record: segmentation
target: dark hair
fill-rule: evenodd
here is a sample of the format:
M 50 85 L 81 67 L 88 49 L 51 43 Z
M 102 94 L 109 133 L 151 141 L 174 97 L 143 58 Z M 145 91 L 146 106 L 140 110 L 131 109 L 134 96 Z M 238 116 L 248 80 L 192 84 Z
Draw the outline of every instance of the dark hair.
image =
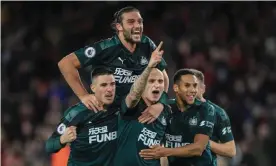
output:
M 112 29 L 114 29 L 117 33 L 116 24 L 118 23 L 122 23 L 122 18 L 123 20 L 122 16 L 125 12 L 126 13 L 134 11 L 140 12 L 137 8 L 130 6 L 126 6 L 128 7 L 125 7 L 121 9 L 114 14 L 114 19 L 112 23 L 111 24 Z
M 106 67 L 96 67 L 96 68 L 92 70 L 91 75 L 91 82 L 93 82 L 93 79 L 98 76 L 105 75 L 113 75 L 113 71 Z
M 183 68 L 185 69 L 181 69 L 176 72 L 173 78 L 175 84 L 176 83 L 177 83 L 181 80 L 181 76 L 186 75 L 195 75 L 195 74 L 191 69 Z
M 200 71 L 196 69 L 191 69 L 192 73 L 193 71 L 194 73 L 197 78 L 197 79 L 203 83 L 204 83 L 204 74 Z

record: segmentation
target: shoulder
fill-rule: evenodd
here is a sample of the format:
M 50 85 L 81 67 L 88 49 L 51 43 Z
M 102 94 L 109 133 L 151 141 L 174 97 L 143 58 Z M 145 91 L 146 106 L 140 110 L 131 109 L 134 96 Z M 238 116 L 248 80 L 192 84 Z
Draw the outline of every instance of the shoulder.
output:
M 142 37 L 141 43 L 145 44 L 149 44 L 149 45 L 154 48 L 157 46 L 155 44 L 148 36 L 144 35 Z
M 74 118 L 83 114 L 87 114 L 92 113 L 94 112 L 89 110 L 88 109 L 84 104 L 80 103 L 77 104 L 67 109 L 64 113 L 64 118 L 69 121 L 73 121 L 71 120 L 74 119 Z
M 212 102 L 208 100 L 208 103 L 213 106 L 215 110 L 216 116 L 223 120 L 225 120 L 229 119 L 229 118 L 226 112 L 223 108 Z
M 205 115 L 214 116 L 215 114 L 215 107 L 209 103 L 207 102 L 202 102 L 198 100 L 196 101 L 198 102 L 196 102 L 199 107 L 200 113 L 204 114 Z
M 103 50 L 119 45 L 120 43 L 116 37 L 117 36 L 113 36 L 113 37 L 105 39 L 100 40 L 90 45 L 89 47 L 95 47 L 99 49 Z

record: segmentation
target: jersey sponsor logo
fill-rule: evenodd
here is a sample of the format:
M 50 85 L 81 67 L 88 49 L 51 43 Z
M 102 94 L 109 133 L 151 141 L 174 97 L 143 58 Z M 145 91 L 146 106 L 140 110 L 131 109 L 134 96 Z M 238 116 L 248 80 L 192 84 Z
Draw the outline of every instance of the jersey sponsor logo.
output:
M 176 142 L 166 141 L 165 143 L 165 147 L 172 148 L 182 147 L 191 144 L 189 143 L 184 143 Z
M 231 127 L 226 127 L 222 129 L 222 135 L 224 135 L 228 134 L 232 132 L 231 129 Z
M 57 132 L 62 135 L 65 131 L 66 129 L 66 125 L 63 123 L 61 123 L 57 128 Z
M 165 134 L 166 140 L 176 142 L 182 142 L 182 135 L 175 135 Z
M 108 127 L 106 126 L 101 126 L 103 127 L 91 128 L 90 128 L 88 133 L 89 137 L 89 144 L 93 144 L 91 143 L 95 142 L 99 143 L 104 142 L 111 141 L 116 139 L 117 137 L 117 131 L 109 132 L 108 131 Z
M 201 121 L 200 126 L 199 124 L 200 127 L 205 126 L 211 128 L 213 128 L 214 124 L 214 123 L 207 121 Z
M 134 83 L 135 81 L 139 76 L 140 75 L 132 75 L 133 71 L 128 70 L 120 68 L 116 68 L 114 73 L 115 81 L 119 83 Z
M 123 65 L 123 62 L 127 59 L 121 59 L 121 57 L 118 57 L 118 61 L 119 59 Z
M 167 147 L 174 148 L 178 147 L 182 147 L 189 144 L 191 143 L 184 143 L 182 142 L 183 138 L 182 140 L 182 135 L 175 135 L 165 134 L 166 141 L 165 142 L 165 146 Z
M 140 62 L 141 65 L 147 65 L 148 64 L 148 60 L 143 56 L 142 55 Z
M 87 48 L 86 48 L 84 52 L 85 56 L 87 56 L 89 58 L 93 58 L 95 56 L 96 52 L 96 51 L 93 47 L 89 47 Z
M 195 117 L 193 117 L 189 119 L 189 125 L 194 126 L 198 125 L 197 124 L 197 118 Z
M 141 142 L 146 146 L 150 146 L 158 144 L 160 144 L 161 140 L 159 140 L 155 139 L 157 135 L 157 133 L 147 129 L 147 128 L 144 127 L 141 132 L 138 138 L 138 143 L 139 141 Z

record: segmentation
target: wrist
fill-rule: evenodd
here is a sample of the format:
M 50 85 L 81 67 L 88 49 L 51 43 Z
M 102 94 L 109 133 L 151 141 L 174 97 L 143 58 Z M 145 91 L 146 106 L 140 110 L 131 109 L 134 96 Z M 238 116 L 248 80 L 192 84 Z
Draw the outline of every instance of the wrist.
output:
M 171 148 L 164 148 L 166 149 L 163 157 L 166 157 L 173 156 L 173 149 Z
M 78 95 L 78 97 L 80 100 L 84 97 L 90 94 L 88 93 L 84 93 L 86 94 Z
M 66 144 L 66 142 L 62 136 L 61 135 L 59 141 L 60 139 L 60 144 L 63 144 L 61 145 Z
M 163 110 L 164 109 L 164 105 L 161 103 L 157 103 L 154 105 L 158 106 L 158 109 Z
M 209 140 L 210 149 L 211 148 L 213 147 L 213 141 Z

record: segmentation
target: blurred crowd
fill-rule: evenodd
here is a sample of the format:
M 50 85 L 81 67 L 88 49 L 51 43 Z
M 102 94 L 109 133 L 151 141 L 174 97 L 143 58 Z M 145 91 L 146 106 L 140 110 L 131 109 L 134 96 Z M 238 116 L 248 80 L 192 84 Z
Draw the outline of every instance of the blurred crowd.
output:
M 219 166 L 269 166 L 276 165 L 274 149 L 276 149 L 276 33 L 276 7 L 275 2 L 135 2 L 128 3 L 124 2 L 1 2 L 1 135 L 1 165 L 6 166 L 50 166 L 50 156 L 44 152 L 44 142 L 51 134 L 66 108 L 78 102 L 78 100 L 61 75 L 56 64 L 62 57 L 79 48 L 104 38 L 111 37 L 114 33 L 110 27 L 115 11 L 127 5 L 132 5 L 140 9 L 144 20 L 144 32 L 157 43 L 162 39 L 164 42 L 165 58 L 168 64 L 169 77 L 172 78 L 175 71 L 181 68 L 195 68 L 204 72 L 207 86 L 206 98 L 222 106 L 227 112 L 231 121 L 237 148 L 237 155 L 233 159 L 219 158 Z M 170 88 L 170 96 L 173 97 L 172 88 Z

